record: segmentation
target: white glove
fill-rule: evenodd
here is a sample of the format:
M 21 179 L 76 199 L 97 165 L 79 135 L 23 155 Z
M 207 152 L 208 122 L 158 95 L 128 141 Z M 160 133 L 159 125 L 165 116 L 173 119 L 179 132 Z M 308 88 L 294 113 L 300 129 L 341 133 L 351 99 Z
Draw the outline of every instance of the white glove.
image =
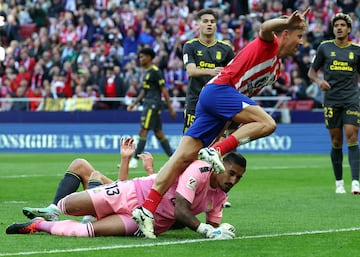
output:
M 221 226 L 219 227 L 222 227 L 234 233 L 235 233 L 236 230 L 234 226 L 228 223 L 223 223 L 219 225 Z
M 216 239 L 233 239 L 235 236 L 235 227 L 230 224 L 226 223 L 223 224 L 221 224 L 217 229 L 216 227 L 213 231 L 209 231 L 206 236 L 207 238 Z
M 200 223 L 200 224 L 197 229 L 196 232 L 200 233 L 201 234 L 206 236 L 207 238 L 207 234 L 211 232 L 215 229 L 212 225 L 203 223 Z

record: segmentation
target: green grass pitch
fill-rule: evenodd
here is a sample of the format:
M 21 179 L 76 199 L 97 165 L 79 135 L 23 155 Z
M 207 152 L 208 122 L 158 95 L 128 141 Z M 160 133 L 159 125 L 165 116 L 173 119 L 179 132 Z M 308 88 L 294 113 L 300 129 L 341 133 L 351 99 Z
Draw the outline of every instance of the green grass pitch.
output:
M 248 160 L 248 169 L 243 179 L 230 193 L 231 208 L 224 209 L 223 221 L 235 225 L 237 231 L 235 240 L 219 241 L 207 240 L 189 229 L 170 231 L 161 235 L 155 240 L 140 238 L 111 237 L 97 238 L 77 238 L 54 236 L 43 233 L 38 233 L 31 235 L 5 235 L 5 228 L 13 222 L 22 222 L 26 220 L 21 211 L 23 206 L 40 207 L 46 206 L 51 202 L 58 183 L 71 160 L 77 157 L 87 158 L 97 169 L 116 179 L 119 156 L 115 154 L 14 154 L 0 154 L 0 256 L 53 256 L 82 257 L 145 256 L 149 257 L 170 256 L 202 257 L 207 256 L 262 257 L 266 256 L 277 257 L 293 256 L 298 257 L 358 256 L 360 249 L 360 196 L 350 195 L 350 173 L 346 156 L 344 160 L 344 178 L 348 194 L 336 195 L 334 191 L 334 182 L 329 155 L 275 155 L 243 154 Z M 159 153 L 154 157 L 157 170 L 163 164 L 167 157 Z M 145 175 L 141 168 L 130 171 L 132 176 Z

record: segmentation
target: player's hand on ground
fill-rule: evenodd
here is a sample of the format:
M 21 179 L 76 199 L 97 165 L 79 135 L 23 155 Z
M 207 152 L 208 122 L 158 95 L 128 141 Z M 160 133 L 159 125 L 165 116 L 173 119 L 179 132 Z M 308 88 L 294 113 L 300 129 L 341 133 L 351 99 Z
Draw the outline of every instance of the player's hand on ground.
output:
M 221 226 L 219 227 L 221 227 L 230 231 L 234 233 L 235 233 L 236 230 L 234 226 L 228 223 L 223 223 L 219 225 Z
M 209 231 L 209 232 L 206 236 L 211 239 L 233 239 L 235 236 L 235 227 L 230 224 L 227 223 L 223 223 L 225 224 L 221 224 L 217 229 L 216 227 L 213 231 Z
M 207 238 L 213 230 L 214 231 L 215 228 L 212 225 L 204 223 L 200 223 L 196 231 L 196 232 L 206 236 Z
M 123 158 L 128 157 L 130 158 L 133 155 L 135 151 L 136 146 L 135 142 L 133 138 L 121 138 L 120 141 L 120 145 L 121 145 L 120 149 L 120 153 Z
M 150 152 L 145 152 L 137 155 L 142 160 L 144 169 L 145 169 L 148 174 L 149 175 L 154 174 L 153 161 L 153 157 Z

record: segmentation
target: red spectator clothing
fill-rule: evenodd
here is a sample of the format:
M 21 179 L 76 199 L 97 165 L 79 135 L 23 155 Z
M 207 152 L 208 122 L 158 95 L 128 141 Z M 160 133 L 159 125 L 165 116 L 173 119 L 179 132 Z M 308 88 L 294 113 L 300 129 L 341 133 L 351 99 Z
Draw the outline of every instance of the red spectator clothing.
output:
M 114 76 L 109 76 L 111 77 L 108 77 L 106 82 L 105 89 L 105 96 L 108 97 L 117 97 L 116 89 L 115 78 Z
M 135 97 L 136 97 L 136 92 L 129 92 L 125 95 L 128 97 L 132 97 L 130 98 Z
M 125 33 L 125 35 L 130 28 L 132 28 L 136 33 L 138 29 L 137 29 L 139 22 L 138 18 L 135 16 L 134 16 L 133 12 L 129 11 L 131 12 L 122 12 L 121 11 L 120 16 L 123 21 L 123 26 Z
M 30 81 L 30 74 L 26 72 L 27 73 L 21 73 L 17 74 L 13 80 L 11 81 L 10 86 L 12 91 L 15 92 L 16 92 L 16 90 L 20 85 L 21 80 L 26 79 L 29 83 Z
M 244 26 L 242 25 L 235 29 L 234 41 L 233 44 L 234 48 L 234 52 L 237 53 L 246 46 L 249 42 L 248 40 L 244 39 L 244 34 L 243 36 L 244 30 Z
M 65 44 L 70 41 L 74 43 L 78 42 L 79 38 L 77 33 L 76 28 L 72 31 L 67 30 L 66 28 L 62 30 L 59 35 L 59 42 L 62 42 L 60 43 Z
M 76 43 L 74 42 L 78 42 L 78 35 L 75 29 L 74 31 L 70 32 L 68 30 L 66 34 L 65 32 L 64 39 L 65 37 L 65 42 L 66 42 L 70 41 Z
M 97 53 L 97 49 L 101 46 L 103 45 L 105 50 L 106 51 L 102 54 L 107 55 L 108 55 L 110 51 L 111 46 L 110 44 L 105 42 L 100 42 L 99 40 L 99 43 L 95 44 L 94 45 L 91 50 L 93 54 L 94 53 Z
M 16 91 L 19 86 L 19 84 L 14 83 L 12 79 L 9 84 L 9 89 L 11 93 L 16 93 Z
M 185 23 L 184 19 L 177 19 L 177 23 L 179 30 L 178 34 L 180 35 L 180 36 L 184 34 L 186 29 L 185 26 L 186 26 Z
M 63 28 L 58 35 L 58 41 L 63 44 L 66 44 L 66 37 L 67 29 L 65 28 Z
M 66 96 L 67 97 L 72 97 L 73 93 L 72 86 L 72 73 L 70 69 L 69 69 L 66 74 L 66 79 L 65 79 L 63 92 Z
M 64 87 L 65 87 L 65 83 L 63 81 L 59 80 L 54 80 L 51 82 L 51 86 L 52 92 L 54 95 L 63 95 Z
M 36 64 L 36 60 L 34 58 L 30 57 L 28 57 L 28 58 L 24 60 L 20 60 L 19 63 L 19 65 L 24 65 L 28 73 L 29 71 L 30 75 L 33 71 Z
M 291 84 L 291 81 L 289 73 L 285 71 L 283 71 L 281 72 L 279 77 L 283 78 L 284 80 L 284 84 L 288 86 Z
M 33 73 L 33 75 L 31 77 L 30 83 L 30 87 L 32 90 L 38 87 L 39 88 L 43 87 L 42 86 L 43 80 L 43 74 L 37 74 Z
M 38 93 L 35 93 L 30 87 L 26 92 L 26 97 L 31 98 L 39 98 L 39 100 L 43 97 L 41 92 L 42 91 L 38 90 Z M 39 105 L 41 101 L 39 101 L 33 100 L 35 101 L 30 101 L 29 106 L 30 110 L 32 111 L 36 111 L 36 110 Z

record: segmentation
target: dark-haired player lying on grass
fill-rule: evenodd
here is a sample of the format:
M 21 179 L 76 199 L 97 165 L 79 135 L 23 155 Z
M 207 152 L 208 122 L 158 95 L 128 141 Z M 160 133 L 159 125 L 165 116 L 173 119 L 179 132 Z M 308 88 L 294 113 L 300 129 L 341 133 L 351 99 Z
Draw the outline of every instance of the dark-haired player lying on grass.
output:
M 225 156 L 223 160 L 226 171 L 221 174 L 214 173 L 211 165 L 206 162 L 198 160 L 193 162 L 172 186 L 162 201 L 155 215 L 155 233 L 159 234 L 168 230 L 174 224 L 175 220 L 208 238 L 221 239 L 229 239 L 235 236 L 235 227 L 226 223 L 221 226 L 222 212 L 222 205 L 226 200 L 228 191 L 241 180 L 246 168 L 246 159 L 239 153 L 232 152 Z M 72 220 L 54 221 L 47 221 L 42 217 L 35 217 L 29 222 L 13 224 L 7 227 L 6 234 L 28 234 L 36 232 L 45 232 L 56 235 L 86 237 L 105 236 L 129 236 L 141 234 L 136 223 L 132 220 L 132 210 L 140 206 L 155 180 L 156 174 L 145 177 L 137 178 L 130 180 L 120 180 L 80 192 L 73 193 L 63 198 L 56 204 L 61 214 L 76 216 L 90 215 L 96 217 L 96 221 L 85 223 Z M 122 151 L 122 163 L 128 168 L 128 162 L 133 153 L 132 143 L 127 145 L 130 151 Z M 152 166 L 152 156 L 148 152 L 143 159 L 145 167 Z M 206 212 L 206 223 L 202 223 L 195 215 Z M 81 166 L 83 168 L 87 166 L 99 177 L 103 176 L 84 160 L 85 165 Z M 69 166 L 70 171 L 77 172 Z

